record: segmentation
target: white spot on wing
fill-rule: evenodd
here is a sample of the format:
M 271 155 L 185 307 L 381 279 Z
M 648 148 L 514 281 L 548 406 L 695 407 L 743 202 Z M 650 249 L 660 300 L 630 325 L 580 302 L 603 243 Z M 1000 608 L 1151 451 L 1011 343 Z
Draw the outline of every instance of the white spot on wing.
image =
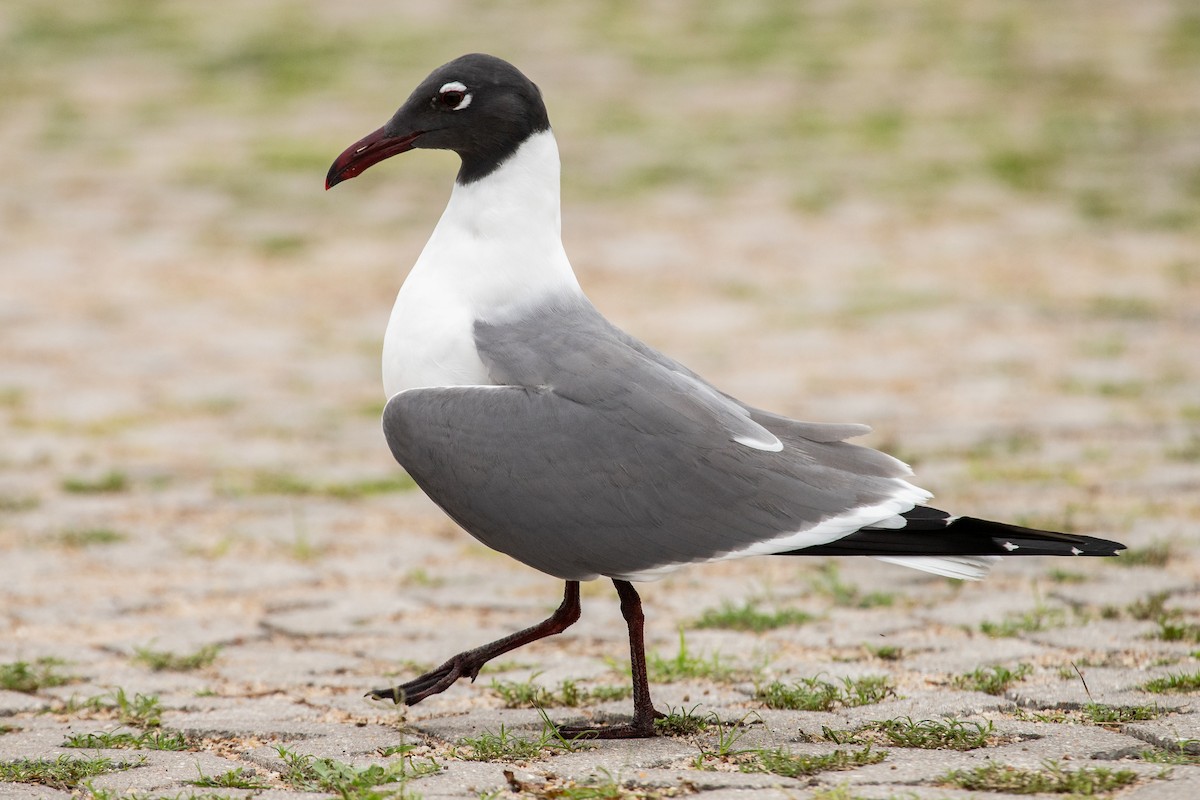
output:
M 673 375 L 690 386 L 695 393 L 698 400 L 708 408 L 726 428 L 730 435 L 731 441 L 757 450 L 768 452 L 779 452 L 783 450 L 783 443 L 766 428 L 752 420 L 749 410 L 721 394 L 711 386 L 683 372 L 673 371 Z
M 1014 544 L 1011 542 L 1006 541 L 1002 545 L 1005 549 L 1011 552 L 1019 549 L 1019 546 Z
M 1072 555 L 1076 555 L 1077 556 L 1082 554 L 1083 552 L 1082 550 L 1072 546 L 1071 551 Z
M 768 452 L 780 452 L 783 448 L 783 444 L 779 439 L 763 429 L 769 438 L 755 438 L 748 436 L 737 436 L 733 437 L 733 441 L 751 448 Z

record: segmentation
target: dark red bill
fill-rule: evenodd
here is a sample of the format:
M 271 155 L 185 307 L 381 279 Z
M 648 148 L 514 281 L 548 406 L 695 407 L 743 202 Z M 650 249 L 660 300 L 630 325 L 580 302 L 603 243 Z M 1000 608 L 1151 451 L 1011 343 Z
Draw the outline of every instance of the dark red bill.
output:
M 401 136 L 388 135 L 383 127 L 354 143 L 335 159 L 327 175 L 326 190 L 341 182 L 355 177 L 373 165 L 390 157 L 413 149 L 415 142 L 425 131 L 419 131 Z

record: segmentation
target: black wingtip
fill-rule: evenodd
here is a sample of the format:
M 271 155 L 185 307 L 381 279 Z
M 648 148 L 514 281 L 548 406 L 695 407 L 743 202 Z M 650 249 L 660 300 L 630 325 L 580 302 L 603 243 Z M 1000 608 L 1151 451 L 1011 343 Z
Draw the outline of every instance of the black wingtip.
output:
M 831 543 L 781 554 L 788 555 L 938 556 L 1080 556 L 1111 557 L 1126 549 L 1126 545 L 1112 540 L 1081 535 L 1041 530 L 969 517 L 954 517 L 937 509 L 919 507 L 903 515 L 909 523 L 902 529 L 863 529 Z
M 1076 556 L 1112 557 L 1127 548 L 1122 542 L 1084 535 L 1041 530 L 969 517 L 962 517 L 954 520 L 945 530 L 949 533 L 990 537 L 996 546 L 1004 551 L 999 554 L 1018 555 Z

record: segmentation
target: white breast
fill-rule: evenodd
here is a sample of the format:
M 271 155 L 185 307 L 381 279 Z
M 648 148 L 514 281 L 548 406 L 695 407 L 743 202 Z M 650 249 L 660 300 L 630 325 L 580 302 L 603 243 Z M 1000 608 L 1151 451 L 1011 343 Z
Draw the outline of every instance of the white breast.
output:
M 492 384 L 475 346 L 474 327 L 477 320 L 499 321 L 517 315 L 557 295 L 582 293 L 561 244 L 558 150 L 552 132 L 545 131 L 532 136 L 492 174 L 465 186 L 456 183 L 445 212 L 397 296 L 385 335 L 383 358 L 384 389 L 389 397 L 405 389 L 429 386 Z
M 386 331 L 383 350 L 383 381 L 386 395 L 390 397 L 403 390 L 415 387 L 482 384 L 490 383 L 486 370 L 477 353 L 473 336 L 474 317 L 470 309 L 461 305 L 443 301 L 452 299 L 442 292 L 413 280 L 414 275 L 405 283 L 396 299 Z

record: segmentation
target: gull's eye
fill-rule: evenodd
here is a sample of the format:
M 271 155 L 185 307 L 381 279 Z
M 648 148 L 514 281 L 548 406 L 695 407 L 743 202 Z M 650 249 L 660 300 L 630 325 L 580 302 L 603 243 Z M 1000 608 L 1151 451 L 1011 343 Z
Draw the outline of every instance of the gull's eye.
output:
M 464 109 L 470 105 L 473 96 L 460 81 L 447 82 L 442 86 L 436 99 L 436 104 L 442 108 L 448 110 L 456 111 Z

